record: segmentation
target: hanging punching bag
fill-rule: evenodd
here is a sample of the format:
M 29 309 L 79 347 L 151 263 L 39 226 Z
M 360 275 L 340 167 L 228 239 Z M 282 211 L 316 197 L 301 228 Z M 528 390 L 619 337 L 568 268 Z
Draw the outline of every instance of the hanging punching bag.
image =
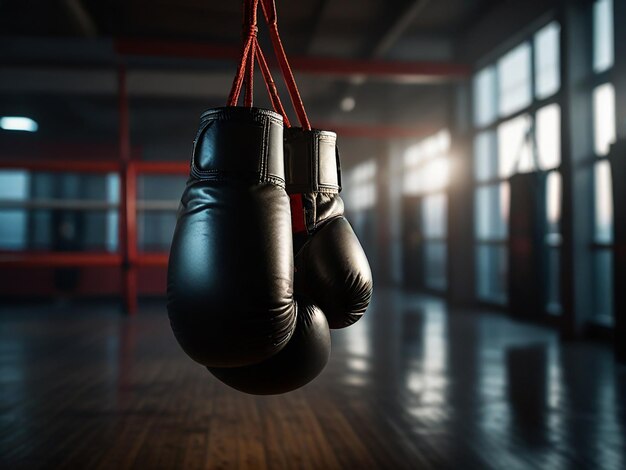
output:
M 510 202 L 508 248 L 508 295 L 510 310 L 514 315 L 521 317 L 535 317 L 540 315 L 545 311 L 546 297 L 547 247 L 545 242 L 546 226 L 546 188 L 547 172 L 536 171 L 528 173 L 520 173 L 513 175 L 510 179 Z

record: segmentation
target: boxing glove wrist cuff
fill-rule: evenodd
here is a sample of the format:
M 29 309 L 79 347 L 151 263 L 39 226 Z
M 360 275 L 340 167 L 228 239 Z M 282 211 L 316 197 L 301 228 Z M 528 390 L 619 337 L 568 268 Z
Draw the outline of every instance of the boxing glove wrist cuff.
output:
M 273 111 L 256 108 L 234 107 L 225 107 L 207 110 L 201 117 L 200 127 L 194 143 L 191 164 L 191 177 L 200 180 L 222 181 L 234 178 L 239 180 L 243 177 L 261 183 L 269 183 L 281 186 L 285 186 L 285 177 L 283 153 L 283 124 L 282 117 Z
M 300 128 L 290 128 L 285 130 L 284 150 L 285 162 L 286 187 L 288 194 L 309 193 L 316 193 L 321 192 L 325 193 L 336 194 L 341 191 L 341 168 L 336 143 L 337 136 L 333 132 L 317 130 L 304 130 Z

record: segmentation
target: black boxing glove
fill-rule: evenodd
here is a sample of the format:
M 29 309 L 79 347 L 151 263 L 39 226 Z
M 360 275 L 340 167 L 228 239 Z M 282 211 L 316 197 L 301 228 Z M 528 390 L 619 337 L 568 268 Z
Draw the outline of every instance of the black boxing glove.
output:
M 202 115 L 191 161 L 191 174 L 182 197 L 170 254 L 168 273 L 168 311 L 172 329 L 183 350 L 194 360 L 208 367 L 238 367 L 260 362 L 276 354 L 287 344 L 296 327 L 296 304 L 293 297 L 293 258 L 289 199 L 284 188 L 283 133 L 282 117 L 271 111 L 254 108 L 228 107 L 209 110 Z
M 285 130 L 285 167 L 287 182 L 286 187 L 291 199 L 291 206 L 295 256 L 295 291 L 308 297 L 324 312 L 331 328 L 344 328 L 358 321 L 365 312 L 370 302 L 373 290 L 372 274 L 365 254 L 351 226 L 344 216 L 344 205 L 339 193 L 341 189 L 341 171 L 335 133 L 325 131 L 291 128 Z
M 258 364 L 235 368 L 209 368 L 210 372 L 222 382 L 242 392 L 259 395 L 281 394 L 292 391 L 305 385 L 319 375 L 326 365 L 329 359 L 331 347 L 330 332 L 326 318 L 319 308 L 296 295 L 298 308 L 296 329 L 285 347 L 275 355 Z

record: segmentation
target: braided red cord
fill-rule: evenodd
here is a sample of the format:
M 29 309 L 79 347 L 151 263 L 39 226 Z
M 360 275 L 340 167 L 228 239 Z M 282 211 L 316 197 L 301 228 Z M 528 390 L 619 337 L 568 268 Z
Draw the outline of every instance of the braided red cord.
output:
M 242 54 L 238 68 L 232 85 L 227 104 L 227 106 L 236 106 L 240 95 L 245 73 L 247 61 L 251 47 L 251 42 L 246 42 L 243 48 Z
M 253 103 L 254 70 L 255 55 L 258 45 L 255 37 L 252 41 L 252 44 L 248 59 L 245 82 L 246 82 L 246 86 L 244 98 L 244 107 L 252 107 Z
M 244 12 L 243 29 L 244 45 L 236 74 L 232 85 L 227 104 L 229 106 L 236 106 L 240 95 L 245 77 L 247 84 L 245 101 L 250 101 L 251 106 L 253 86 L 254 52 L 256 48 L 256 39 L 258 30 L 257 25 L 257 13 L 259 0 L 244 0 Z
M 291 127 L 291 124 L 285 110 L 281 100 L 275 83 L 265 57 L 260 46 L 257 41 L 256 56 L 263 76 L 274 110 L 283 116 L 283 120 L 285 127 Z
M 310 130 L 311 128 L 297 85 L 278 32 L 276 8 L 274 0 L 245 0 L 244 5 L 244 45 L 241 57 L 228 100 L 228 106 L 236 106 L 245 81 L 246 87 L 244 97 L 244 106 L 251 107 L 253 103 L 254 79 L 254 69 L 255 59 L 258 61 L 274 110 L 283 116 L 285 126 L 290 128 L 291 124 L 279 96 L 278 91 L 265 57 L 257 40 L 257 19 L 258 5 L 260 1 L 266 21 L 268 24 L 273 47 L 293 105 L 301 125 L 306 130 Z
M 293 106 L 303 129 L 310 130 L 311 126 L 309 121 L 292 71 L 290 66 L 278 31 L 276 5 L 274 0 L 262 0 L 261 4 L 266 21 L 269 27 L 270 35 L 275 53 L 288 89 L 291 100 Z

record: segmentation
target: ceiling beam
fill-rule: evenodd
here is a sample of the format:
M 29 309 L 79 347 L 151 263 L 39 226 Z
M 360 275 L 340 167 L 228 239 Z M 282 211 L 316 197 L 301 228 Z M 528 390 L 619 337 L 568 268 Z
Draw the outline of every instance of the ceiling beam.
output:
M 85 8 L 80 0 L 62 0 L 61 4 L 65 10 L 70 20 L 76 31 L 84 37 L 93 38 L 98 37 L 98 29 L 94 20 L 90 13 Z
M 375 58 L 382 58 L 388 51 L 392 49 L 399 39 L 411 25 L 423 8 L 429 4 L 431 0 L 414 0 L 409 4 L 407 8 L 402 11 L 388 29 L 381 37 L 372 50 L 371 56 Z
M 305 74 L 330 76 L 346 78 L 361 77 L 372 77 L 394 81 L 428 82 L 464 78 L 470 75 L 470 67 L 465 64 L 446 62 L 406 62 L 375 60 L 360 60 L 303 56 L 291 56 L 290 62 L 294 70 Z M 116 51 L 122 56 L 146 56 L 192 58 L 196 58 L 208 60 L 235 60 L 239 57 L 240 49 L 236 47 L 196 43 L 175 42 L 122 39 L 115 42 Z
M 318 0 L 317 4 L 311 17 L 310 26 L 308 33 L 308 37 L 306 46 L 305 53 L 310 53 L 314 43 L 316 37 L 318 33 L 328 6 L 330 0 Z

